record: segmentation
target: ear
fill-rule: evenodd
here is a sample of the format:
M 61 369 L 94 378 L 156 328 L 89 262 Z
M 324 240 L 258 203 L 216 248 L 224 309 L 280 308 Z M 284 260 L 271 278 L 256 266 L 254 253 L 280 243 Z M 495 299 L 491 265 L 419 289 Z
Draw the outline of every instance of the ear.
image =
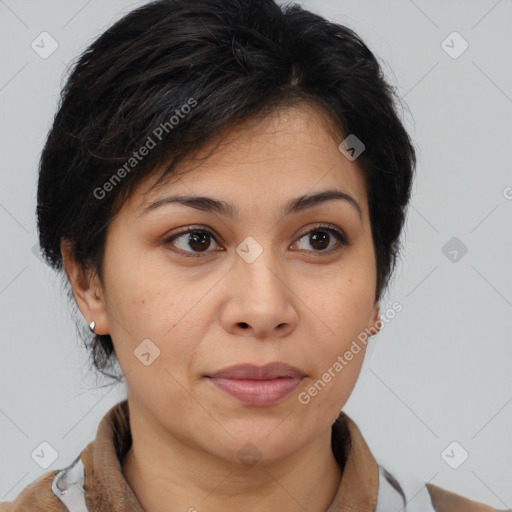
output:
M 374 308 L 371 321 L 369 325 L 368 324 L 368 329 L 372 334 L 372 336 L 377 334 L 380 330 L 382 326 L 382 323 L 380 319 L 380 305 L 377 301 L 374 306 Z
M 71 286 L 77 304 L 87 324 L 95 321 L 94 334 L 109 334 L 110 331 L 105 301 L 101 282 L 96 274 L 88 275 L 73 257 L 71 244 L 66 240 L 62 240 L 61 245 L 61 252 L 63 260 L 63 266 Z

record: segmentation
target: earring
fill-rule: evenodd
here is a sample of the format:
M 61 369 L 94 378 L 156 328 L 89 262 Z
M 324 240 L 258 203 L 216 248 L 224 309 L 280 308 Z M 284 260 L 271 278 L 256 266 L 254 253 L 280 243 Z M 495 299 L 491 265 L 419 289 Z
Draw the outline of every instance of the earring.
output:
M 92 333 L 93 332 L 94 334 L 95 322 L 96 321 L 92 321 L 89 325 L 89 327 Z

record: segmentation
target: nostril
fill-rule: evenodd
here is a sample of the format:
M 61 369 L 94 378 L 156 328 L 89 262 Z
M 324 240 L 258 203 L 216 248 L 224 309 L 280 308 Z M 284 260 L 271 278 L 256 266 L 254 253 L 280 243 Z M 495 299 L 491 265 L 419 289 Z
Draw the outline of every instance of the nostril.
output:
M 247 323 L 243 322 L 241 322 L 240 325 L 243 329 L 246 329 L 250 326 Z

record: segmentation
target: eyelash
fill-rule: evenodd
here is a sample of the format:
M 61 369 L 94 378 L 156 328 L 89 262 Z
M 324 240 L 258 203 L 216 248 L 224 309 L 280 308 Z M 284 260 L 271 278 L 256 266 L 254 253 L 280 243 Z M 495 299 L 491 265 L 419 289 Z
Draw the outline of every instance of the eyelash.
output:
M 333 225 L 329 224 L 321 224 L 302 234 L 298 239 L 299 240 L 312 233 L 319 231 L 325 231 L 333 234 L 338 243 L 332 248 L 326 251 L 305 251 L 322 256 L 323 255 L 330 254 L 329 255 L 338 250 L 349 245 L 349 241 L 345 234 Z M 209 229 L 205 228 L 191 227 L 189 226 L 181 231 L 172 235 L 164 240 L 164 245 L 171 244 L 176 239 L 189 233 L 206 233 L 212 237 L 216 243 L 218 243 L 213 233 Z M 215 251 L 208 251 L 201 253 L 194 253 L 178 250 L 178 252 L 186 257 L 197 258 L 205 257 L 210 253 Z

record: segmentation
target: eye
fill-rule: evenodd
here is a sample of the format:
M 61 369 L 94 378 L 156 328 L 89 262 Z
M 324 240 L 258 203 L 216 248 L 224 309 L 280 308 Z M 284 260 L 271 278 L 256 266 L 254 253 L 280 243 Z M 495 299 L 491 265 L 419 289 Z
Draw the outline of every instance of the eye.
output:
M 210 248 L 212 238 L 217 243 L 212 232 L 204 228 L 200 229 L 191 227 L 187 227 L 187 228 L 178 233 L 173 235 L 165 240 L 164 243 L 167 244 L 171 243 L 183 252 L 184 256 L 189 257 L 201 257 L 203 253 L 214 252 L 206 250 Z
M 345 234 L 337 228 L 330 225 L 321 225 L 315 227 L 302 235 L 297 244 L 299 244 L 302 239 L 305 239 L 305 245 L 309 245 L 314 248 L 313 252 L 318 253 L 330 253 L 348 245 L 348 240 Z
M 202 257 L 210 252 L 224 250 L 219 248 L 208 251 L 212 245 L 212 240 L 217 244 L 214 234 L 209 229 L 201 228 L 188 227 L 164 240 L 164 244 L 171 244 L 178 249 L 186 257 Z M 348 245 L 348 240 L 345 234 L 337 228 L 331 225 L 319 225 L 311 229 L 300 237 L 299 241 L 294 244 L 299 244 L 303 238 L 313 249 L 313 251 L 303 247 L 298 247 L 309 252 L 320 253 L 330 253 Z

